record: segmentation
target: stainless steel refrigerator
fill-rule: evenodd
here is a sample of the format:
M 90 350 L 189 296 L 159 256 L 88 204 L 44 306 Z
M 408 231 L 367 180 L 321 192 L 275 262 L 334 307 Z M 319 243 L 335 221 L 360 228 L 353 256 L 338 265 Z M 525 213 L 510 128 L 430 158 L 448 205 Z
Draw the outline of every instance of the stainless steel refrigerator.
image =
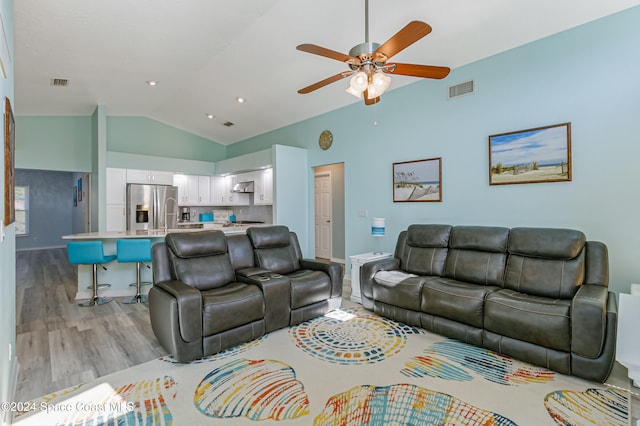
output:
M 166 224 L 167 229 L 172 229 L 177 228 L 178 210 L 177 197 L 178 199 L 178 188 L 174 186 L 164 185 L 127 184 L 127 230 L 145 230 L 164 229 Z

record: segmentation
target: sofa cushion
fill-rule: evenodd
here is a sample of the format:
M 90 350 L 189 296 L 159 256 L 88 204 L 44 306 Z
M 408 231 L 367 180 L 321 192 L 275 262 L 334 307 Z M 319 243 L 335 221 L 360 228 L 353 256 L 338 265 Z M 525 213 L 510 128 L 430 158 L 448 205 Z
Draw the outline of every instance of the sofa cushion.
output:
M 409 273 L 426 276 L 433 275 L 438 276 L 442 276 L 447 255 L 449 238 L 452 226 L 448 225 L 410 225 L 406 232 L 401 233 L 397 244 L 395 257 L 400 259 L 400 269 Z
M 331 298 L 331 281 L 328 275 L 321 271 L 302 269 L 286 275 L 289 279 L 291 283 L 291 308 L 296 309 Z
M 559 259 L 572 259 L 578 256 L 582 251 L 585 245 L 586 239 L 585 234 L 577 230 L 565 229 L 543 228 L 513 228 L 509 235 L 508 250 L 511 254 L 515 254 L 529 257 L 533 257 Z
M 225 235 L 222 231 L 214 230 L 206 231 L 179 233 L 171 233 L 166 235 L 166 242 L 168 246 L 175 255 L 183 259 L 221 254 L 227 253 L 227 243 Z
M 484 322 L 484 328 L 494 333 L 548 348 L 567 352 L 571 351 L 571 300 L 567 300 L 533 296 L 506 289 L 488 293 L 485 303 Z
M 495 253 L 466 250 L 450 249 L 445 266 L 445 277 L 454 279 L 479 285 L 498 286 L 502 287 L 504 283 L 504 272 L 507 256 L 505 253 Z
M 407 230 L 407 245 L 414 247 L 448 247 L 452 226 L 448 225 L 415 224 L 409 226 Z
M 202 292 L 203 306 L 203 313 L 202 317 L 203 327 L 203 336 L 208 336 L 235 328 L 264 318 L 265 314 L 265 307 L 262 293 L 258 286 L 235 282 L 224 287 L 205 291 Z
M 476 226 L 457 226 L 452 229 L 449 244 L 450 248 L 455 249 L 501 253 L 506 253 L 509 239 L 509 229 L 502 227 Z
M 290 230 L 285 226 L 279 226 L 262 227 L 252 227 L 247 229 L 247 234 L 251 240 L 252 243 L 255 248 L 265 248 L 284 247 L 290 245 Z
M 432 277 L 427 277 L 422 287 L 421 298 L 421 311 L 428 314 L 460 322 L 474 327 L 483 328 L 484 306 L 484 301 L 487 295 L 499 289 L 499 287 L 491 286 L 480 286 L 448 278 Z
M 457 226 L 452 229 L 450 241 L 450 247 L 445 266 L 445 277 L 481 285 L 502 286 L 504 282 L 504 270 L 507 256 L 506 252 L 509 232 L 509 228 L 474 226 Z
M 568 260 L 562 259 L 551 259 L 535 258 L 518 255 L 510 255 L 507 262 L 504 287 L 519 292 L 543 297 L 567 299 L 571 299 L 575 294 L 584 281 L 585 271 L 585 256 L 583 251 L 576 258 Z
M 420 311 L 420 298 L 424 277 L 412 275 L 407 275 L 404 279 L 397 281 L 374 278 L 373 291 L 373 296 L 375 300 L 390 305 L 418 312 Z
M 247 230 L 247 234 L 254 248 L 254 254 L 257 266 L 281 274 L 288 274 L 300 269 L 300 255 L 292 242 L 292 237 L 289 229 L 285 226 L 270 226 L 268 227 L 252 227 Z
M 206 290 L 221 287 L 235 280 L 235 275 L 228 254 L 221 254 L 219 255 L 185 259 L 173 256 L 172 261 L 173 267 L 176 278 L 186 284 L 201 290 Z

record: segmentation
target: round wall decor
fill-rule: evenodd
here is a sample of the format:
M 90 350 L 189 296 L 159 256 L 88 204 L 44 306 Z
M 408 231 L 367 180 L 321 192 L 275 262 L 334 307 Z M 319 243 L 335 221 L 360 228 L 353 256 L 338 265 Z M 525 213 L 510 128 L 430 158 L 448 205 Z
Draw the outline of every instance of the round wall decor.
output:
M 332 144 L 333 138 L 333 137 L 332 133 L 328 130 L 324 130 L 320 135 L 319 140 L 319 145 L 321 149 L 326 150 L 330 148 Z

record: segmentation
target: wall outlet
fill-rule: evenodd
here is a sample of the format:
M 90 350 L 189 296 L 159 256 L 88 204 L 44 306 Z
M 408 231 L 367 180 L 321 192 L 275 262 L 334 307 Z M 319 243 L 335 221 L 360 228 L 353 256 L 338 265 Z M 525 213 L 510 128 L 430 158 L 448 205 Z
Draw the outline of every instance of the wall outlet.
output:
M 358 216 L 361 217 L 367 217 L 368 215 L 368 214 L 367 210 L 362 209 L 358 211 Z

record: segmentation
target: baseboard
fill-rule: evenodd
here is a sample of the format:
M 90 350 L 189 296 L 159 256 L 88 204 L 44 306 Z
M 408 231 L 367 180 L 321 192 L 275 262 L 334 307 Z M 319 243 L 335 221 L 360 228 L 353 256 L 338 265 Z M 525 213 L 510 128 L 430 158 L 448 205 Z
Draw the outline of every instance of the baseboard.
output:
M 112 298 L 129 297 L 136 295 L 135 288 L 136 287 L 132 287 L 128 289 L 120 289 L 100 288 L 98 291 L 98 295 L 102 297 L 110 297 Z M 88 299 L 92 297 L 93 293 L 91 289 L 85 289 L 76 293 L 75 300 L 77 301 L 84 300 Z M 147 295 L 151 287 L 152 286 L 142 286 L 140 293 L 143 295 Z
M 22 248 L 16 249 L 17 252 L 28 251 L 42 250 L 57 249 L 62 248 L 66 248 L 66 245 L 62 245 L 60 246 L 54 246 L 42 247 L 38 247 Z
M 16 355 L 11 374 L 9 384 L 9 401 L 15 401 L 15 397 L 17 389 L 18 378 L 19 372 L 19 361 Z M 13 410 L 2 410 L 2 426 L 10 426 L 13 422 Z
M 345 259 L 335 258 L 332 257 L 331 260 L 333 262 L 339 263 L 343 265 L 345 265 Z

